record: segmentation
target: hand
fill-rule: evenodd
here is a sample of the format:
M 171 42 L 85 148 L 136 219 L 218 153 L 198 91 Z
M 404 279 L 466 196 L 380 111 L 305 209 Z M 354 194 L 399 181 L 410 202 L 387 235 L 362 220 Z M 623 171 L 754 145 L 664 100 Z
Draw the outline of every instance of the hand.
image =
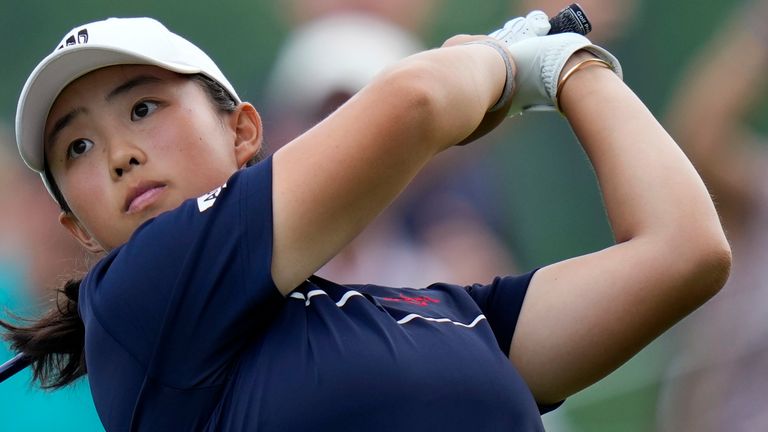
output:
M 513 116 L 529 110 L 554 110 L 557 105 L 557 85 L 564 66 L 570 57 L 578 51 L 585 50 L 610 64 L 612 69 L 621 78 L 622 72 L 619 61 L 610 53 L 604 49 L 593 44 L 584 36 L 574 33 L 563 33 L 543 36 L 527 37 L 507 45 L 517 68 L 515 83 L 516 88 L 508 114 Z
M 524 39 L 548 34 L 551 28 L 548 17 L 545 13 L 539 10 L 534 10 L 524 17 L 518 17 L 507 21 L 503 27 L 489 34 L 489 36 L 494 38 L 502 42 L 507 46 Z

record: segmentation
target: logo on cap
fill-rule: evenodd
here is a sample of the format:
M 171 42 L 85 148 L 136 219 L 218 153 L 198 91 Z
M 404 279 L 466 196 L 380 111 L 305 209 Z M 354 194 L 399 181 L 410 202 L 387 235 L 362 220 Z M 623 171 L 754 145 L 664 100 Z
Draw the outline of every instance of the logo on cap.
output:
M 83 44 L 88 42 L 88 33 L 87 29 L 83 29 L 74 34 L 72 34 L 67 37 L 57 49 L 61 49 L 68 46 L 79 44 Z

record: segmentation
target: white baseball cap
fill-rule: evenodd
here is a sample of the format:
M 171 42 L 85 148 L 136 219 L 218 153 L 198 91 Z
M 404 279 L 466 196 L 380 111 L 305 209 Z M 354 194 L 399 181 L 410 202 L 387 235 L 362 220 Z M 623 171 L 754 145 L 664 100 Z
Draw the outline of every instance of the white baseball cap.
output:
M 170 31 L 156 20 L 149 18 L 110 18 L 105 20 L 81 25 L 68 32 L 54 51 L 40 62 L 28 78 L 19 98 L 16 116 L 16 136 L 18 148 L 22 158 L 29 168 L 41 174 L 46 188 L 54 195 L 44 173 L 44 126 L 51 107 L 62 90 L 73 81 L 90 72 L 108 66 L 126 64 L 139 64 L 152 65 L 183 74 L 204 74 L 224 87 L 239 104 L 240 99 L 232 86 L 210 57 L 192 43 Z

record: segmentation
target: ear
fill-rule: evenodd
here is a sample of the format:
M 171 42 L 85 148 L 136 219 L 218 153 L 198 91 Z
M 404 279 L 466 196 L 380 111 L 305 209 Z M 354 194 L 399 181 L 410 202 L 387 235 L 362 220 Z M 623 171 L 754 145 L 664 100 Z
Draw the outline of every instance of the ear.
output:
M 89 232 L 85 229 L 74 215 L 62 211 L 59 215 L 59 221 L 62 226 L 69 231 L 72 235 L 85 249 L 94 254 L 98 254 L 105 251 L 104 249 Z
M 263 142 L 262 125 L 260 117 L 257 110 L 248 102 L 239 104 L 231 118 L 232 124 L 232 128 L 235 134 L 234 148 L 238 166 L 240 168 L 244 167 L 246 163 L 252 159 L 260 150 Z

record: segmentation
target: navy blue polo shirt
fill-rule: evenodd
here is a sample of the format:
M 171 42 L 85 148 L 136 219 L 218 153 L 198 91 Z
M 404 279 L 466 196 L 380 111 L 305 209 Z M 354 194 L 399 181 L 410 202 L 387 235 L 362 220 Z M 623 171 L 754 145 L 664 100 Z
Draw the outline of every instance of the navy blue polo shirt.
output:
M 126 244 L 110 253 L 89 272 L 81 288 L 80 311 L 86 326 L 86 359 L 95 406 L 107 430 L 164 431 L 174 430 L 253 431 L 358 430 L 362 431 L 425 430 L 455 431 L 542 430 L 539 410 L 529 390 L 506 356 L 531 274 L 497 278 L 487 285 L 459 286 L 438 283 L 422 289 L 338 284 L 313 276 L 286 297 L 280 295 L 271 278 L 272 228 L 272 158 L 233 175 L 224 186 L 143 224 Z

